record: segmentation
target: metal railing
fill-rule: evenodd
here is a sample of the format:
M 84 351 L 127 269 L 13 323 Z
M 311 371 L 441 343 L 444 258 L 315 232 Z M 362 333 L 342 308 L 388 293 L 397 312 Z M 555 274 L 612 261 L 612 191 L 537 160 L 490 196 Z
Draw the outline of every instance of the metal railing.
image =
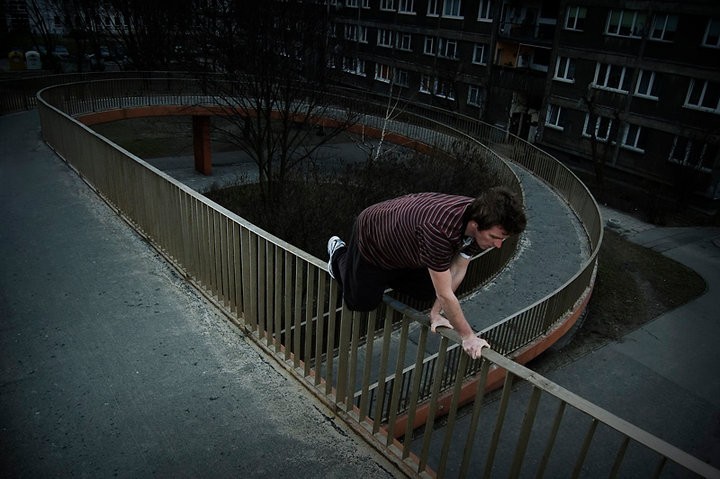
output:
M 456 465 L 459 477 L 467 475 L 477 451 L 473 444 L 484 403 L 482 399 L 489 377 L 503 370 L 534 385 L 528 411 L 536 410 L 539 394 L 550 394 L 559 399 L 562 409 L 575 408 L 590 416 L 591 426 L 584 447 L 576 457 L 574 471 L 580 471 L 599 424 L 606 424 L 622 437 L 622 451 L 612 459 L 618 471 L 645 463 L 622 461 L 631 443 L 660 458 L 660 464 L 672 463 L 706 477 L 719 477 L 716 470 L 570 394 L 557 394 L 561 389 L 503 357 L 543 334 L 581 303 L 592 286 L 602 231 L 597 205 L 582 184 L 559 163 L 541 151 L 477 121 L 446 112 L 429 110 L 426 117 L 415 115 L 415 120 L 392 126 L 398 134 L 442 145 L 469 139 L 508 153 L 559 191 L 583 223 L 593 246 L 592 255 L 571 280 L 547 297 L 483 332 L 499 352 L 489 351 L 482 361 L 470 361 L 457 347 L 458 336 L 452 331 L 443 332 L 437 351 L 428 357 L 424 348 L 429 335 L 428 318 L 392 299 L 373 313 L 357 314 L 340 307 L 339 291 L 320 260 L 263 231 L 93 132 L 71 116 L 80 112 L 145 105 L 159 97 L 163 103 L 194 104 L 208 100 L 192 81 L 184 79 L 127 80 L 50 87 L 37 95 L 44 139 L 112 206 L 212 300 L 244 331 L 348 424 L 410 476 L 446 476 Z M 512 381 L 506 378 L 496 425 L 483 462 L 486 476 L 503 467 L 519 472 L 528 449 L 528 434 L 534 424 L 529 418 L 523 425 L 512 462 L 500 464 L 499 450 Z M 458 462 L 449 460 L 458 434 L 453 433 L 466 376 L 476 374 L 476 394 L 469 434 Z M 431 423 L 438 410 L 444 385 L 449 385 L 452 398 L 440 447 L 431 447 L 434 427 L 426 427 L 421 446 L 414 447 L 413 426 L 422 405 Z M 549 444 L 543 450 L 543 463 L 548 463 L 557 449 L 577 443 L 557 439 L 563 415 L 558 413 Z M 419 327 L 419 347 L 409 370 L 404 366 L 410 327 Z M 428 396 L 429 412 L 420 399 Z M 361 385 L 358 391 L 354 387 L 359 376 Z M 375 382 L 369 372 L 378 371 Z M 496 166 L 502 172 L 502 160 Z

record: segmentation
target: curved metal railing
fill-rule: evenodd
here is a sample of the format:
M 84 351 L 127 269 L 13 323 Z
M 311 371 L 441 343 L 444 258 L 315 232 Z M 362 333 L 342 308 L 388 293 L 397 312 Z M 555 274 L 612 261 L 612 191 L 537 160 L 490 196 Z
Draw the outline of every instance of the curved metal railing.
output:
M 413 449 L 411 437 L 422 389 L 429 389 L 429 421 L 437 414 L 443 385 L 450 385 L 453 395 L 442 457 L 431 466 L 442 473 L 447 466 L 447 453 L 458 406 L 458 396 L 467 375 L 479 370 L 477 392 L 482 396 L 492 364 L 529 381 L 535 377 L 490 351 L 482 361 L 470 361 L 450 345 L 458 339 L 454 331 L 443 331 L 438 353 L 432 358 L 418 352 L 412 369 L 420 372 L 427 363 L 433 367 L 404 381 L 380 381 L 376 396 L 385 398 L 372 404 L 369 372 L 375 361 L 368 350 L 374 342 L 362 340 L 361 321 L 368 337 L 379 337 L 382 350 L 377 378 L 403 377 L 403 356 L 410 323 L 421 323 L 419 344 L 428 341 L 428 319 L 390 298 L 385 307 L 365 316 L 334 308 L 340 298 L 335 282 L 329 281 L 324 262 L 282 241 L 216 204 L 82 125 L 71 116 L 83 112 L 147 105 L 150 98 L 163 104 L 187 104 L 191 80 L 182 87 L 176 78 L 76 84 L 50 88 L 38 93 L 38 106 L 45 139 L 99 194 L 152 243 L 233 320 L 300 380 L 346 422 L 409 474 L 431 473 L 429 447 L 432 428 L 426 428 L 421 451 Z M 582 183 L 556 160 L 525 142 L 481 122 L 444 111 L 417 106 L 426 112 L 392 127 L 403 135 L 440 145 L 445 141 L 471 141 L 486 145 L 489 157 L 500 159 L 498 150 L 544 180 L 564 198 L 583 224 L 593 250 L 588 259 L 571 279 L 551 294 L 486 330 L 485 335 L 507 355 L 548 331 L 581 305 L 592 287 L 603 232 L 597 204 Z M 597 408 L 590 408 L 546 381 L 536 381 L 536 387 L 588 415 L 592 432 L 599 421 L 617 431 L 623 439 L 622 453 L 632 440 L 660 457 L 660 469 L 669 461 L 710 477 L 718 472 L 668 445 L 637 430 Z M 359 371 L 364 376 L 358 398 L 351 385 Z M 200 90 L 193 101 L 196 105 L 213 100 Z M 465 452 L 460 476 L 467 472 L 472 453 Z M 409 406 L 404 426 L 397 412 Z M 518 450 L 524 450 L 528 437 L 518 437 Z M 465 445 L 466 451 L 472 451 L 472 435 Z M 391 350 L 389 343 L 399 344 L 400 351 Z M 331 360 L 329 351 L 336 351 L 337 362 Z M 491 452 L 497 447 L 497 438 L 492 438 Z M 406 439 L 401 443 L 394 438 L 404 433 Z M 484 467 L 493 467 L 493 456 Z M 401 325 L 394 333 L 392 324 Z M 617 467 L 624 454 L 618 454 Z

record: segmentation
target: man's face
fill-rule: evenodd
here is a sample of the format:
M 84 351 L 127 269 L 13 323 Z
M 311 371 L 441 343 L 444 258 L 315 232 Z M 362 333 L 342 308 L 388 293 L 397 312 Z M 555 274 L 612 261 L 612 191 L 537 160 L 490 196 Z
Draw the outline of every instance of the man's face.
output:
M 488 229 L 480 230 L 477 223 L 474 221 L 469 221 L 466 231 L 466 235 L 474 238 L 476 242 L 483 250 L 491 248 L 500 248 L 502 244 L 509 236 L 505 230 L 500 225 L 495 225 Z

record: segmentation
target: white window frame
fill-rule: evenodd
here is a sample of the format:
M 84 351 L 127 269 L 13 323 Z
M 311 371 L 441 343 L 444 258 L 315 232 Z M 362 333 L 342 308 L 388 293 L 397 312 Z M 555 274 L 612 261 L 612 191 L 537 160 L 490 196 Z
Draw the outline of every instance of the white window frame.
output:
M 613 119 L 608 117 L 604 117 L 600 115 L 596 115 L 596 119 L 594 128 L 595 130 L 595 137 L 598 141 L 607 142 L 612 130 Z M 592 135 L 587 128 L 590 126 L 590 114 L 586 112 L 582 135 L 587 138 L 592 138 Z M 604 126 L 604 134 L 600 129 Z M 603 125 L 604 121 L 607 124 Z
M 436 78 L 434 84 L 434 92 L 435 96 L 451 100 L 455 100 L 455 94 L 454 89 L 451 83 L 446 81 L 441 81 Z
M 395 85 L 403 87 L 409 87 L 409 75 L 407 71 L 399 69 L 394 69 L 394 76 L 395 82 L 394 80 Z
M 359 42 L 362 43 L 368 43 L 368 27 L 359 25 L 361 26 L 358 26 L 358 31 L 360 35 Z
M 426 94 L 431 94 L 438 97 L 451 100 L 455 100 L 455 94 L 452 85 L 445 81 L 441 81 L 436 77 L 434 78 L 428 75 L 423 74 L 420 79 L 419 92 Z
M 624 148 L 636 152 L 640 153 L 644 153 L 645 149 L 638 145 L 641 143 L 641 137 L 643 133 L 642 127 L 640 125 L 630 124 L 629 123 L 624 126 L 621 146 Z
M 475 43 L 474 45 L 472 61 L 473 64 L 483 65 L 487 65 L 488 55 L 489 57 L 488 47 L 490 46 L 480 43 Z
M 442 9 L 442 0 L 428 0 L 427 17 L 439 17 L 441 13 Z
M 420 79 L 419 92 L 421 93 L 428 94 L 432 94 L 432 82 L 433 82 L 432 78 L 428 75 L 423 74 Z
M 394 11 L 394 0 L 380 0 L 380 10 L 385 11 Z
M 669 33 L 674 34 L 670 36 L 674 36 L 677 32 L 678 16 L 670 14 L 655 14 L 652 21 L 652 25 L 648 37 L 650 40 L 660 42 L 672 43 L 674 39 L 667 39 Z
M 720 83 L 705 80 L 691 79 L 684 105 L 684 107 L 715 113 L 720 113 Z M 706 106 L 704 104 L 708 98 L 708 91 L 709 87 L 713 87 L 716 92 L 717 98 L 714 106 Z M 697 96 L 697 102 L 692 98 Z M 712 101 L 711 97 L 708 101 Z
M 351 74 L 364 77 L 366 76 L 365 67 L 365 61 L 364 59 L 349 57 L 343 57 L 343 71 Z
M 433 55 L 433 57 L 436 53 L 435 46 L 436 42 L 436 38 L 431 36 L 425 36 L 424 42 L 423 53 L 427 55 Z
M 442 13 L 442 17 L 447 18 L 462 19 L 463 17 L 461 14 L 461 0 L 444 0 L 443 5 Z
M 642 28 L 646 28 L 647 14 L 634 10 L 619 10 L 611 10 L 608 14 L 605 31 L 605 34 L 612 36 L 617 36 L 629 38 L 641 38 L 642 34 Z M 631 17 L 630 33 L 623 33 L 624 21 L 630 17 Z M 617 25 L 611 25 L 611 19 L 615 13 L 619 13 L 619 17 Z
M 393 68 L 389 65 L 384 64 L 380 63 L 376 63 L 375 67 L 375 75 L 374 79 L 381 82 L 390 84 L 393 76 Z
M 614 64 L 597 62 L 596 66 L 595 75 L 592 86 L 601 89 L 624 93 L 628 93 L 628 90 L 623 88 L 629 81 L 628 69 L 624 66 Z M 620 69 L 619 75 L 620 73 L 619 83 L 617 86 L 609 84 L 614 76 L 613 73 L 617 73 L 617 69 Z
M 477 20 L 481 22 L 492 22 L 493 18 L 492 17 L 492 0 L 479 0 L 478 16 Z
M 468 85 L 468 95 L 467 104 L 478 107 L 482 107 L 483 93 L 484 89 L 478 86 L 474 85 Z
M 438 40 L 438 52 L 437 50 L 438 57 L 449 59 L 457 59 L 458 43 L 456 40 L 452 40 L 440 37 Z
M 345 35 L 345 39 L 352 41 L 356 41 L 362 43 L 368 43 L 367 36 L 368 28 L 364 26 L 352 24 L 345 24 L 345 28 L 344 31 Z
M 553 80 L 570 83 L 575 83 L 575 59 L 571 57 L 558 56 L 556 62 L 555 72 L 553 78 Z
M 398 6 L 398 13 L 402 14 L 415 15 L 416 13 L 414 4 L 414 0 L 398 0 L 399 5 Z
M 378 28 L 377 33 L 377 44 L 379 47 L 392 48 L 393 46 L 393 31 L 389 29 Z
M 565 20 L 563 26 L 564 30 L 576 31 L 580 32 L 584 31 L 584 25 L 578 26 L 579 20 L 585 20 L 587 13 L 587 8 L 579 6 L 569 6 L 566 11 Z
M 675 136 L 672 147 L 668 156 L 668 161 L 675 163 L 692 167 L 705 172 L 711 172 L 714 165 L 705 166 L 704 164 L 706 157 L 712 155 L 712 151 L 708 153 L 708 148 L 712 149 L 713 145 L 709 145 L 705 142 L 694 141 L 688 138 L 677 136 Z M 676 154 L 678 145 L 678 140 L 682 140 L 684 144 L 682 158 L 678 158 Z M 701 150 L 697 157 L 697 161 L 693 162 L 692 159 L 693 154 L 699 147 Z M 714 158 L 708 158 L 711 162 Z
M 555 130 L 564 131 L 564 127 L 562 124 L 563 115 L 563 111 L 561 106 L 550 103 L 548 103 L 547 108 L 545 120 L 545 126 Z
M 654 100 L 658 100 L 658 97 L 656 93 L 657 89 L 656 82 L 656 74 L 654 71 L 644 70 L 641 69 L 639 72 L 634 94 L 636 96 Z M 647 81 L 647 86 L 644 91 L 641 91 L 641 88 L 644 81 L 649 75 L 649 79 Z
M 358 8 L 358 0 L 345 0 L 345 6 L 351 8 Z
M 396 32 L 396 46 L 399 50 L 408 51 L 412 51 L 412 34 L 408 33 L 400 32 Z
M 703 39 L 702 46 L 706 47 L 715 48 L 720 48 L 720 19 L 716 18 L 709 19 Z

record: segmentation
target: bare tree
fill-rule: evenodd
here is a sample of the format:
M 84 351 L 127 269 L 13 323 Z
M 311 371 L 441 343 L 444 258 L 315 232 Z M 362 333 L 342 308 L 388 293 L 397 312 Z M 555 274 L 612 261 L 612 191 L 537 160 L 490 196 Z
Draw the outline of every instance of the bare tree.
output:
M 600 105 L 597 98 L 597 90 L 589 83 L 586 89 L 586 94 L 581 98 L 588 111 L 588 129 L 591 152 L 596 183 L 601 195 L 603 194 L 605 183 L 605 167 L 612 150 L 612 144 L 618 145 L 616 140 L 620 132 L 619 124 L 620 122 L 620 109 Z M 598 137 L 598 132 L 603 120 L 608 121 L 608 126 L 603 137 Z M 602 109 L 606 114 L 600 115 Z
M 114 42 L 124 47 L 130 61 L 136 69 L 162 69 L 171 68 L 186 52 L 194 25 L 195 12 L 203 5 L 207 3 L 200 0 L 157 0 L 150 2 L 146 0 L 107 0 L 107 15 L 112 15 L 120 20 L 112 27 L 105 30 L 109 38 Z
M 355 122 L 351 107 L 335 104 L 327 90 L 326 71 L 328 20 L 326 7 L 318 2 L 286 2 L 271 0 L 240 5 L 236 1 L 221 5 L 220 10 L 201 20 L 203 24 L 198 32 L 203 39 L 211 41 L 216 54 L 218 70 L 222 72 L 222 81 L 213 81 L 212 90 L 216 92 L 215 102 L 233 128 L 225 129 L 224 133 L 257 163 L 259 174 L 259 185 L 263 199 L 270 203 L 283 200 L 285 183 L 315 156 L 321 147 L 329 142 Z

